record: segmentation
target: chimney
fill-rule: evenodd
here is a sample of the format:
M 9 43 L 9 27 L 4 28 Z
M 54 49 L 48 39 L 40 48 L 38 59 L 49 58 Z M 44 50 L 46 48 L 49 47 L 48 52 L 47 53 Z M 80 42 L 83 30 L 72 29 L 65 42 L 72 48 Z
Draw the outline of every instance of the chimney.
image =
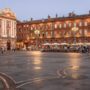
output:
M 77 15 L 73 12 L 70 12 L 69 14 L 69 18 L 70 17 Z
M 31 21 L 33 21 L 33 18 L 31 18 Z
M 49 14 L 48 17 L 49 20 L 51 18 Z
M 90 15 L 90 11 L 89 9 L 89 13 Z
M 69 13 L 69 17 L 73 16 L 71 15 L 73 14 Z
M 58 18 L 58 15 L 56 13 L 56 18 Z

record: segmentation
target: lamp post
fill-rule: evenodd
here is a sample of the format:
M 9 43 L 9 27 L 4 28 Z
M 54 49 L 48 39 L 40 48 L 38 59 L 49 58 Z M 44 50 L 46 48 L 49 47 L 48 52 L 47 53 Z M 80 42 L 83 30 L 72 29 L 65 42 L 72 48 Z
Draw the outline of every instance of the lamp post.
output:
M 38 49 L 38 40 L 40 32 L 39 30 L 35 30 L 34 33 L 35 33 L 36 41 L 36 49 Z
M 29 35 L 27 35 L 26 40 L 26 49 L 27 49 L 29 45 L 29 41 L 30 39 Z
M 75 36 L 77 31 L 79 30 L 78 27 L 73 27 L 72 30 L 74 37 L 74 43 L 76 43 L 76 37 Z

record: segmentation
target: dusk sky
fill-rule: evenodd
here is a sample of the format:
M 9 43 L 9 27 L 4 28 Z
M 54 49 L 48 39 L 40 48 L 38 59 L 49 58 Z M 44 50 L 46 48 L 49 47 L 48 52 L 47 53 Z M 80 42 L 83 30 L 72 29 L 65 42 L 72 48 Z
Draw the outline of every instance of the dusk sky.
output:
M 29 20 L 31 17 L 35 19 L 33 20 L 38 19 L 47 18 L 48 15 L 52 16 L 50 17 L 55 17 L 56 13 L 57 13 L 59 17 L 64 15 L 65 16 L 70 12 L 74 11 L 76 14 L 87 14 L 90 9 L 90 0 L 0 0 L 0 9 L 6 8 L 10 8 L 12 11 L 16 13 L 17 19 L 22 20 Z

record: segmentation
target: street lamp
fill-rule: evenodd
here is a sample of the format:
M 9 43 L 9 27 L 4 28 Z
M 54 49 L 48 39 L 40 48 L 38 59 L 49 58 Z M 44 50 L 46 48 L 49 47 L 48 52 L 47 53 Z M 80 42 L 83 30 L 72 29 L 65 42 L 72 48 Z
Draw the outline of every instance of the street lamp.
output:
M 38 50 L 38 40 L 40 32 L 40 30 L 35 30 L 34 32 L 36 36 L 36 47 Z
M 74 27 L 71 29 L 74 35 L 74 43 L 76 43 L 76 40 L 75 35 L 78 30 L 79 30 L 78 27 Z

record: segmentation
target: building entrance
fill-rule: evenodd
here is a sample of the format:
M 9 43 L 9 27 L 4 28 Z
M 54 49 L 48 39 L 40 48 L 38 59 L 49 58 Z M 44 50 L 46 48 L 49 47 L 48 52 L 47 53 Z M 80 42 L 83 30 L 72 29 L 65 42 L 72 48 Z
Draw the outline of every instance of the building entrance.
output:
M 11 50 L 11 42 L 9 41 L 7 41 L 7 50 Z

